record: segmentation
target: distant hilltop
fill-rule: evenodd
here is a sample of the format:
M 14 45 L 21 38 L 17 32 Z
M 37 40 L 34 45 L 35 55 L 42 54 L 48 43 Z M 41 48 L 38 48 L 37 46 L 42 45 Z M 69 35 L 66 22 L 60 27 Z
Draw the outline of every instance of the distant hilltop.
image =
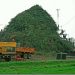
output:
M 73 49 L 73 47 L 72 43 L 66 40 L 62 40 L 62 39 L 57 32 L 58 28 L 55 22 L 51 16 L 52 15 L 50 15 L 45 11 L 47 10 L 41 9 L 43 8 L 38 5 L 36 5 L 34 6 L 29 9 L 22 12 L 17 15 L 15 16 L 17 17 L 12 18 L 10 22 L 9 21 L 9 25 L 6 26 L 3 31 L 0 32 L 0 41 L 12 41 L 10 40 L 15 39 L 15 40 L 18 44 L 19 42 L 21 46 L 24 47 L 31 47 L 36 48 L 37 51 L 44 52 L 49 52 L 53 51 L 58 52 L 68 52 Z

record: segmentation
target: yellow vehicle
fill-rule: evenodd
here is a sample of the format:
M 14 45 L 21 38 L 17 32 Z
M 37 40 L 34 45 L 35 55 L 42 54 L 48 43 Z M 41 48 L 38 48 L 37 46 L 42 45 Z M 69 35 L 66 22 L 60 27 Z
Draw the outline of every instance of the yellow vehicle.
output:
M 21 58 L 25 58 L 25 55 L 27 59 L 28 58 L 29 59 L 31 55 L 31 54 L 35 52 L 35 49 L 33 48 L 29 48 L 21 47 L 17 47 L 17 43 L 15 42 L 0 42 L 0 60 L 3 61 L 1 60 L 9 61 L 13 59 L 15 59 L 15 57 L 19 56 Z M 16 59 L 17 59 L 17 58 L 16 57 Z

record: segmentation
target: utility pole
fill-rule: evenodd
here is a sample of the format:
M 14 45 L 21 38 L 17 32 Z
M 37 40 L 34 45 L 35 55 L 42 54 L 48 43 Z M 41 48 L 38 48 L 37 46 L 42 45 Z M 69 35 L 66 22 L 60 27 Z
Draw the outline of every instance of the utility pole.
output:
M 59 10 L 61 9 L 56 9 L 57 11 L 57 25 L 59 28 Z

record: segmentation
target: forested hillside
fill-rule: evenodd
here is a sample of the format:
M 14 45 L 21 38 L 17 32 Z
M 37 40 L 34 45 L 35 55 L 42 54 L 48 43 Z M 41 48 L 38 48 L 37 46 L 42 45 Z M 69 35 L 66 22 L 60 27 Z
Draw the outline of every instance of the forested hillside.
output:
M 71 50 L 72 50 L 73 46 L 72 45 L 69 41 L 65 40 L 62 40 L 62 39 L 57 32 L 58 28 L 55 22 L 51 16 L 51 15 L 47 13 L 43 8 L 38 5 L 36 5 L 34 6 L 29 9 L 22 12 L 17 15 L 15 16 L 17 17 L 12 18 L 8 25 L 0 32 L 0 41 L 12 41 L 12 39 L 16 39 L 15 40 L 18 44 L 19 42 L 21 46 L 26 47 L 31 47 L 36 48 L 37 51 L 46 51 L 44 52 L 54 51 L 58 52 L 61 51 L 66 52 L 67 50 L 67 52 Z

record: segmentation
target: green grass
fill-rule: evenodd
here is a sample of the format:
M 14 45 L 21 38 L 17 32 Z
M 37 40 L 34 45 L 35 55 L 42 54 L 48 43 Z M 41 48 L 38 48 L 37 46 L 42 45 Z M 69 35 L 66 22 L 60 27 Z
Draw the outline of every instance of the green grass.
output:
M 75 74 L 75 61 L 37 61 L 39 62 L 29 61 L 20 62 L 16 61 L 18 62 L 0 62 L 0 74 Z

